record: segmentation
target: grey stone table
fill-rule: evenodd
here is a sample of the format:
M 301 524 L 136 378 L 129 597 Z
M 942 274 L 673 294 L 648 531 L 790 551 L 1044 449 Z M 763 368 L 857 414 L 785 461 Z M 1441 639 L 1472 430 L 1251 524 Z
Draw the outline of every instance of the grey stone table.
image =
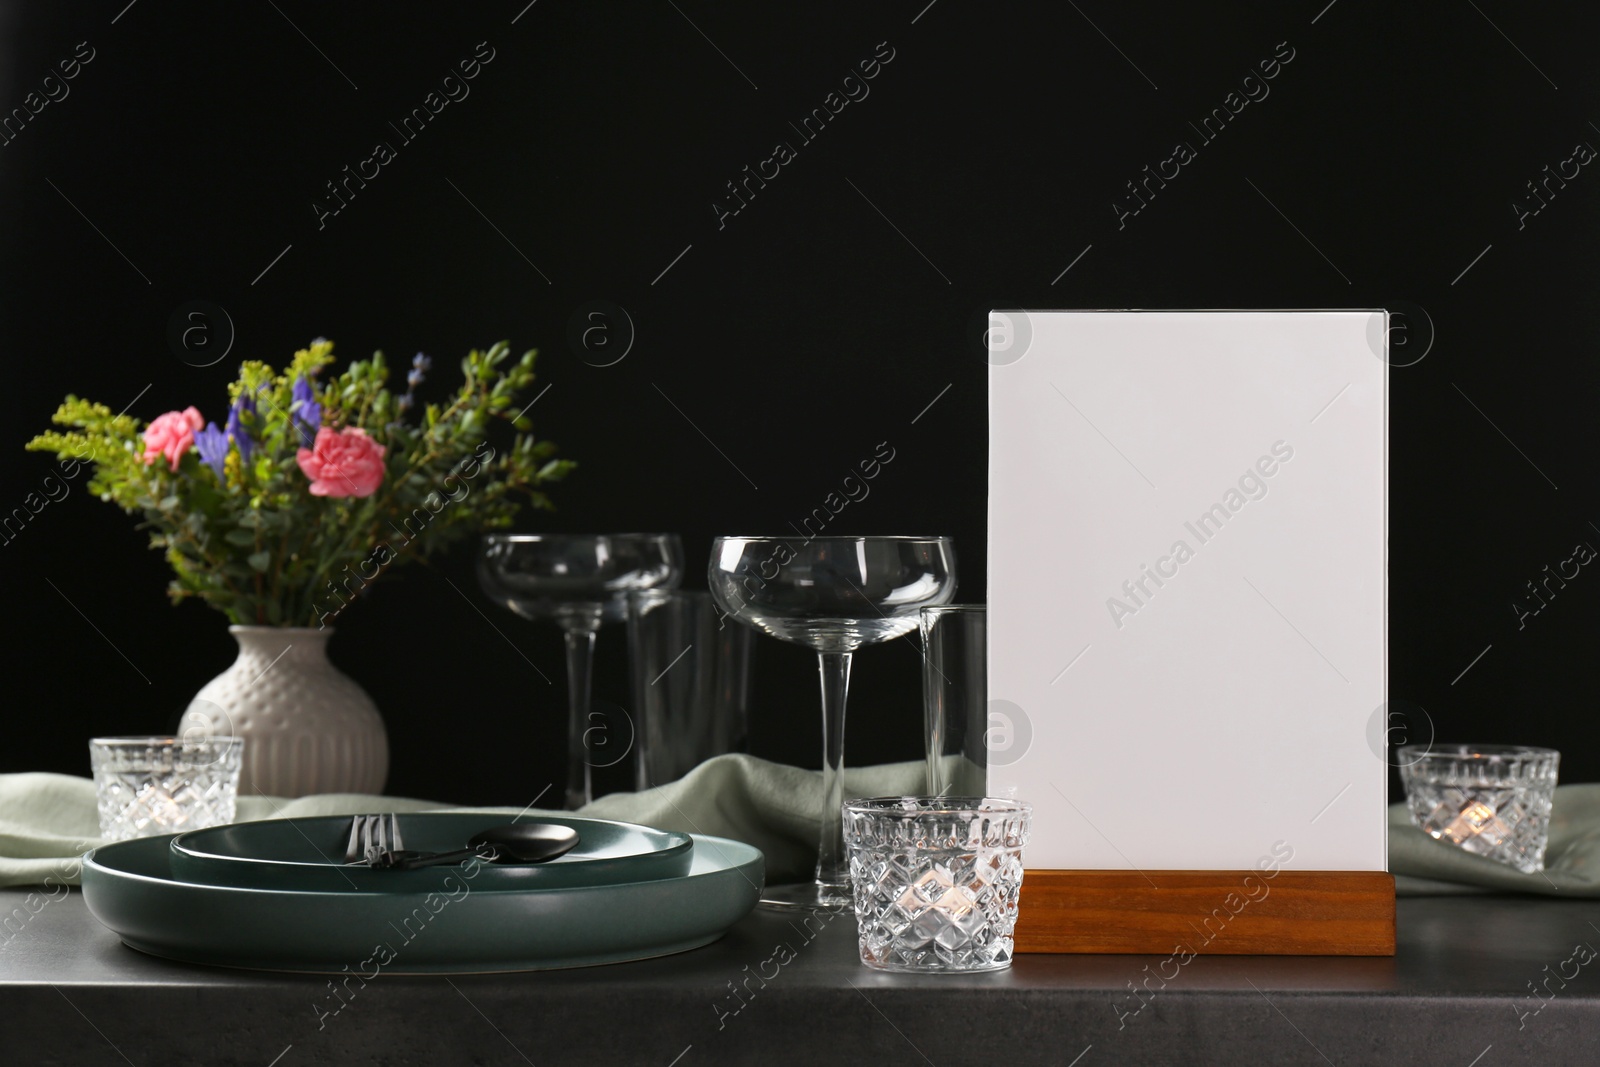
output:
M 267 974 L 175 964 L 130 951 L 91 917 L 76 891 L 17 919 L 26 891 L 0 889 L 0 916 L 13 916 L 0 938 L 0 1065 L 277 1065 L 655 1065 L 867 1063 L 885 1065 L 1077 1064 L 1447 1065 L 1454 1067 L 1600 1064 L 1599 901 L 1463 897 L 1402 900 L 1399 907 L 1399 952 L 1394 959 L 1199 957 L 1179 966 L 1158 956 L 1023 956 L 1009 972 L 963 976 L 893 976 L 868 971 L 856 962 L 853 917 L 791 918 L 758 911 L 713 946 L 675 957 L 584 970 L 445 978 L 382 977 L 337 996 L 324 977 Z

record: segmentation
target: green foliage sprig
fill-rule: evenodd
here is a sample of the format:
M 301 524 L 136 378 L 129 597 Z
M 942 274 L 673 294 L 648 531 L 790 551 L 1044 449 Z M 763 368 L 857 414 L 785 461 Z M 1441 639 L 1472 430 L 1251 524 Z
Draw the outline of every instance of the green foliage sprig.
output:
M 556 445 L 534 438 L 522 397 L 534 381 L 534 350 L 513 361 L 505 341 L 462 359 L 463 384 L 447 404 L 428 404 L 412 418 L 412 396 L 431 363 L 420 354 L 411 366 L 404 395 L 387 389 L 389 371 L 381 352 L 325 380 L 320 373 L 333 362 L 332 343 L 320 339 L 296 353 L 282 374 L 263 362 L 246 361 L 230 388 L 227 426 L 204 422 L 196 408 L 164 414 L 142 428 L 138 419 L 69 395 L 51 420 L 67 430 L 41 433 L 25 447 L 95 464 L 88 488 L 141 520 L 175 572 L 168 591 L 175 603 L 196 596 L 240 625 L 318 625 L 391 565 L 421 558 L 471 533 L 509 526 L 521 506 L 553 507 L 541 486 L 562 479 L 576 464 L 554 457 Z M 502 429 L 491 442 L 491 427 L 510 422 L 509 438 Z

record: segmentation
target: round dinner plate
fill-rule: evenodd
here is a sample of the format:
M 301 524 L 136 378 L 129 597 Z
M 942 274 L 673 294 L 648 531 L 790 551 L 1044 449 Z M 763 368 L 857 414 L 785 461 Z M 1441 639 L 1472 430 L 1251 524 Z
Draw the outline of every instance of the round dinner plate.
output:
M 480 891 L 464 869 L 433 868 L 433 889 L 401 892 L 302 892 L 192 884 L 172 877 L 170 836 L 137 839 L 96 848 L 84 857 L 81 891 L 92 914 L 131 947 L 153 955 L 187 962 L 257 969 L 317 973 L 359 973 L 368 981 L 378 974 L 461 974 L 566 968 L 650 958 L 689 950 L 713 942 L 756 905 L 765 867 L 759 849 L 727 839 L 694 834 L 691 866 L 686 875 L 595 886 Z
M 440 872 L 463 868 L 378 869 L 342 863 L 351 828 L 351 816 L 321 816 L 238 823 L 178 834 L 171 842 L 173 876 L 183 881 L 242 888 L 337 892 L 426 892 L 438 885 Z M 681 876 L 690 870 L 693 845 L 688 834 L 605 820 L 541 816 L 528 821 L 564 825 L 579 832 L 579 844 L 561 857 L 535 864 L 478 864 L 472 887 L 487 890 L 587 886 Z M 504 814 L 423 812 L 397 815 L 402 840 L 407 849 L 439 852 L 463 848 L 475 833 L 510 821 Z

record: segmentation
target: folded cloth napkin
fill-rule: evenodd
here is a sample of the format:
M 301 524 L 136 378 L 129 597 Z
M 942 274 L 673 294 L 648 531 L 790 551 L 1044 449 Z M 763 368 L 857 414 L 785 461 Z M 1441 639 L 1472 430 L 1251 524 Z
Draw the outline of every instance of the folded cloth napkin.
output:
M 579 814 L 743 840 L 764 851 L 769 879 L 775 883 L 807 878 L 814 862 L 816 823 L 823 802 L 821 773 L 776 764 L 745 755 L 725 755 L 706 762 L 678 781 L 643 792 L 610 794 L 583 808 Z M 1553 896 L 1600 897 L 1600 784 L 1576 784 L 1557 787 L 1545 871 L 1530 875 L 1435 840 L 1413 827 L 1403 804 L 1391 806 L 1389 813 L 1389 866 L 1401 895 L 1500 892 L 1523 892 Z M 80 853 L 100 843 L 94 786 L 90 779 L 50 773 L 0 774 L 0 885 L 76 884 Z M 353 794 L 324 794 L 293 799 L 240 796 L 238 821 L 363 813 L 462 810 L 535 814 L 541 809 L 511 807 L 466 809 L 426 800 Z M 914 794 L 924 789 L 923 764 L 912 762 L 846 769 L 844 790 L 853 796 Z

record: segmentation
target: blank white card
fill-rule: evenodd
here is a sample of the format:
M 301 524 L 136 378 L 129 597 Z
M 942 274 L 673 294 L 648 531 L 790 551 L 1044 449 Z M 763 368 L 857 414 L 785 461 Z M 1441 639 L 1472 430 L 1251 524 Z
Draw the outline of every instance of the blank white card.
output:
M 1385 870 L 1387 766 L 1382 745 L 1386 688 L 1386 314 L 1382 311 L 995 312 L 989 330 L 988 683 L 991 702 L 990 792 L 1030 800 L 1036 812 L 1025 864 L 1034 869 L 1247 869 L 1268 856 L 1295 870 Z

